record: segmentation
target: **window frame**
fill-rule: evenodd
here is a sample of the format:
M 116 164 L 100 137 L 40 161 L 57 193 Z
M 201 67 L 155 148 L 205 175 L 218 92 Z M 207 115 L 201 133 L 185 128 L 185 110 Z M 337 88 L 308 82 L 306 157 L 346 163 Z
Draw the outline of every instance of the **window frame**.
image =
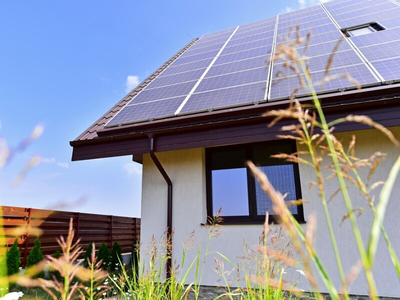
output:
M 387 29 L 379 23 L 377 22 L 370 22 L 368 23 L 362 24 L 341 29 L 344 34 L 349 38 L 354 37 L 365 35 L 376 32 L 381 31 Z M 353 31 L 361 29 L 365 29 L 363 28 L 371 30 L 370 31 L 370 33 L 366 33 L 361 35 L 357 35 L 353 34 Z
M 254 149 L 265 146 L 272 145 L 275 147 L 284 146 L 290 148 L 290 153 L 296 152 L 296 143 L 293 141 L 280 140 L 278 141 L 268 141 L 245 144 L 223 146 L 217 147 L 206 148 L 206 188 L 207 210 L 207 216 L 209 220 L 212 220 L 216 211 L 213 206 L 212 183 L 212 157 L 214 153 L 238 150 L 244 150 L 246 159 L 253 161 Z M 229 224 L 233 225 L 246 224 L 263 224 L 265 221 L 265 215 L 258 215 L 257 213 L 256 184 L 256 180 L 252 175 L 250 170 L 246 166 L 247 178 L 248 195 L 247 199 L 249 211 L 249 215 L 233 216 L 222 216 L 222 224 Z M 294 180 L 296 195 L 296 200 L 301 198 L 301 187 L 299 169 L 298 164 L 281 160 L 276 164 L 271 164 L 271 166 L 278 165 L 293 165 Z M 297 214 L 292 214 L 299 223 L 305 223 L 303 205 L 301 204 L 297 206 Z M 269 223 L 279 223 L 279 220 L 273 214 L 269 214 Z

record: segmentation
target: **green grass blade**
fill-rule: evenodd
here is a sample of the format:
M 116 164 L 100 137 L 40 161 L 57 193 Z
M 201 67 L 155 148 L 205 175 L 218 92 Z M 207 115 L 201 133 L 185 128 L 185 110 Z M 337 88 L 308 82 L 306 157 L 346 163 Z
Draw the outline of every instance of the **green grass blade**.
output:
M 376 215 L 373 221 L 370 233 L 369 241 L 368 245 L 367 254 L 368 259 L 371 266 L 373 265 L 375 255 L 381 231 L 381 226 L 383 226 L 383 221 L 389 199 L 398 174 L 400 171 L 400 157 L 399 157 L 390 172 L 387 180 L 384 185 L 380 194 L 378 206 L 377 204 L 376 209 Z

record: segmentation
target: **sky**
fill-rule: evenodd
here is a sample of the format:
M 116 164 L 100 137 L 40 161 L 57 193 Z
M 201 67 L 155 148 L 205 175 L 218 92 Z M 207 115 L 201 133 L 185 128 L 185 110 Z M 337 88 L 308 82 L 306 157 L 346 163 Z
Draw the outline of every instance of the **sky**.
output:
M 6 0 L 0 2 L 0 142 L 5 141 L 10 149 L 19 149 L 0 171 L 0 201 L 1 205 L 49 209 L 55 209 L 121 216 L 140 217 L 141 181 L 142 168 L 140 164 L 134 163 L 131 156 L 71 162 L 72 149 L 69 143 L 91 125 L 127 93 L 159 67 L 192 39 L 210 33 L 318 4 L 319 0 L 193 0 L 148 1 L 61 0 Z M 36 127 L 43 128 L 42 135 L 23 149 L 19 148 L 20 143 L 29 136 Z M 32 161 L 39 162 L 25 174 L 24 169 L 27 163 Z M 15 180 L 22 172 L 26 176 L 17 184 Z

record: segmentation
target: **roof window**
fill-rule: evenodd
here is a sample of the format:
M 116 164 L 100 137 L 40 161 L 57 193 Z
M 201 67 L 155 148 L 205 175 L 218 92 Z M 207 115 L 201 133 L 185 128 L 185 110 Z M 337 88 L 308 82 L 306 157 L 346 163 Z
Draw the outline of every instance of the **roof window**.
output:
M 347 37 L 351 37 L 363 35 L 386 29 L 383 26 L 376 22 L 371 22 L 373 23 L 369 23 L 355 26 L 347 28 L 342 29 L 342 31 Z

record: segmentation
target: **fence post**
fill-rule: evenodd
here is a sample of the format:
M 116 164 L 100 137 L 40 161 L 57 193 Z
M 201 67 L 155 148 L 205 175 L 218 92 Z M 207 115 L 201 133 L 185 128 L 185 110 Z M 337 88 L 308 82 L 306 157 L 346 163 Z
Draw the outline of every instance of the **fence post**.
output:
M 27 208 L 28 215 L 27 224 L 27 231 L 25 237 L 25 245 L 23 261 L 23 265 L 25 268 L 27 261 L 28 252 L 29 240 L 29 233 L 30 229 L 31 217 L 32 208 Z
M 113 217 L 111 214 L 110 219 L 110 243 L 109 247 L 111 250 L 113 243 Z
M 80 236 L 79 234 L 80 232 L 79 233 L 80 227 L 80 212 L 79 212 L 75 215 L 77 215 L 76 230 L 76 241 L 79 240 Z

